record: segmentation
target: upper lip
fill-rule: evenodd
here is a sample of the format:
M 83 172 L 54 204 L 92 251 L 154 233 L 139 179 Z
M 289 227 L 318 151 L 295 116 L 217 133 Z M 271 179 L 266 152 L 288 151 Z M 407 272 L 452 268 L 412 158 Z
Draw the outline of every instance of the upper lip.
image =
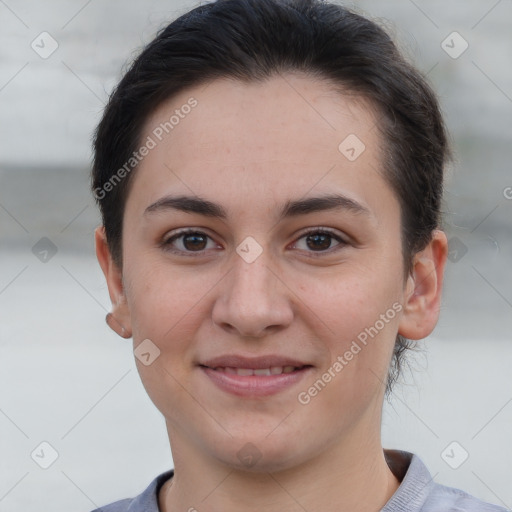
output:
M 263 369 L 273 367 L 279 367 L 292 366 L 297 367 L 310 366 L 310 365 L 295 359 L 284 356 L 274 355 L 270 355 L 254 357 L 248 357 L 236 355 L 223 355 L 201 362 L 199 366 L 206 366 L 212 368 L 225 367 L 252 369 Z

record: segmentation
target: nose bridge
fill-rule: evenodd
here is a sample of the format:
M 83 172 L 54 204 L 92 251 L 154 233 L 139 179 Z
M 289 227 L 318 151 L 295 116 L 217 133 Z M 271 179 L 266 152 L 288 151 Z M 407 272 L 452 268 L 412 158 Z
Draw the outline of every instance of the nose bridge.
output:
M 238 255 L 234 259 L 234 269 L 232 273 L 232 294 L 239 295 L 238 299 L 245 299 L 251 296 L 255 298 L 261 295 L 259 298 L 266 298 L 272 287 L 271 281 L 275 279 L 275 275 L 269 270 L 269 259 L 262 255 L 251 262 L 246 261 L 243 257 Z
M 254 251 L 250 257 L 246 256 L 256 249 L 249 246 L 247 251 L 243 251 L 244 247 L 242 242 L 233 256 L 232 268 L 225 280 L 221 295 L 218 299 L 213 312 L 213 318 L 215 323 L 231 330 L 235 329 L 241 335 L 245 336 L 260 337 L 271 327 L 283 326 L 290 322 L 292 317 L 292 311 L 285 292 L 286 288 L 280 283 L 274 272 L 270 270 L 272 263 L 271 254 L 264 250 L 254 259 Z
M 276 286 L 273 282 L 276 278 L 274 274 L 268 268 L 271 263 L 266 251 L 263 251 L 254 261 L 248 260 L 238 254 L 234 258 L 234 267 L 231 274 L 229 296 L 230 300 L 240 309 L 242 314 L 260 314 L 271 307 L 271 295 Z

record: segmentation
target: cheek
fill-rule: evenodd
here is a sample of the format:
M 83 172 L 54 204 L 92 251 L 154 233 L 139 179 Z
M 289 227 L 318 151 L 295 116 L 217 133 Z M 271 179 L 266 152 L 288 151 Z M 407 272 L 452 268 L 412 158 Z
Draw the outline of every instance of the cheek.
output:
M 401 297 L 400 277 L 399 272 L 395 272 L 391 269 L 380 270 L 363 266 L 359 268 L 346 268 L 337 270 L 319 277 L 311 274 L 303 276 L 300 288 L 301 299 L 319 319 L 323 325 L 328 336 L 346 343 L 348 338 L 356 338 L 359 333 L 372 326 L 385 314 L 386 332 L 389 326 L 397 326 L 397 305 L 393 310 L 393 304 L 397 303 Z
M 381 385 L 381 381 L 385 382 L 399 323 L 401 307 L 400 300 L 400 280 L 385 272 L 379 273 L 362 270 L 358 272 L 350 272 L 322 280 L 311 277 L 301 288 L 309 292 L 302 295 L 305 303 L 313 313 L 309 316 L 314 324 L 310 325 L 329 353 L 323 380 L 333 389 L 333 400 L 339 401 L 340 392 L 348 401 Z
M 148 258 L 144 263 L 133 266 L 134 271 L 128 274 L 130 294 L 128 298 L 134 334 L 134 342 L 147 338 L 153 339 L 167 348 L 167 340 L 182 339 L 183 331 L 194 319 L 201 307 L 201 301 L 214 284 L 208 285 L 208 280 L 199 272 L 188 269 L 177 269 L 165 264 L 152 262 Z
M 135 360 L 141 380 L 149 396 L 157 408 L 161 411 L 183 410 L 190 401 L 190 395 L 185 390 L 189 389 L 190 369 L 193 363 L 194 347 L 192 341 L 197 334 L 197 329 L 207 313 L 207 293 L 213 285 L 208 286 L 204 277 L 199 276 L 190 271 L 177 271 L 165 265 L 158 265 L 154 263 L 137 264 L 136 271 L 129 275 L 130 287 L 129 303 L 133 332 L 133 350 L 144 340 L 148 339 L 158 347 L 159 353 L 151 364 L 145 365 L 136 358 Z M 172 414 L 166 414 L 167 419 L 172 418 Z

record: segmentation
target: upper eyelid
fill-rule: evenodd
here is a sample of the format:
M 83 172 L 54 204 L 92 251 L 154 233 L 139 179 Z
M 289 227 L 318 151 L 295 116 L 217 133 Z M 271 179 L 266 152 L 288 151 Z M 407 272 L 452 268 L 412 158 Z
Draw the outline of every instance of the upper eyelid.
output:
M 304 231 L 300 231 L 296 236 L 296 238 L 300 238 L 311 233 L 322 232 L 329 234 L 335 237 L 339 237 L 341 239 L 348 238 L 348 236 L 334 229 L 321 226 L 313 226 L 308 228 L 304 228 Z
M 348 244 L 348 236 L 344 234 L 341 234 L 331 228 L 319 226 L 313 226 L 305 229 L 294 236 L 296 237 L 294 243 L 310 234 L 320 233 L 324 233 L 329 235 L 336 239 L 337 238 L 340 244 Z M 183 228 L 175 233 L 163 239 L 162 244 L 164 246 L 172 240 L 177 240 L 181 237 L 190 234 L 197 234 L 204 235 L 217 243 L 211 235 L 202 228 Z M 181 252 L 186 252 L 199 254 L 203 251 L 178 251 Z M 318 253 L 329 252 L 328 251 L 318 251 Z

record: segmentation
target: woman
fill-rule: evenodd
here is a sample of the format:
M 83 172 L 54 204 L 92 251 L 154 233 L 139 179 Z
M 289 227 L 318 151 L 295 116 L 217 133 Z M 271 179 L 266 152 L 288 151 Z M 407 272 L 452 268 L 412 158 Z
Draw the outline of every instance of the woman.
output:
M 436 485 L 418 456 L 382 448 L 380 433 L 383 398 L 396 379 L 408 341 L 427 337 L 437 324 L 447 247 L 446 235 L 438 229 L 444 167 L 449 156 L 444 125 L 435 96 L 418 72 L 405 62 L 386 33 L 374 23 L 339 6 L 316 0 L 220 0 L 191 10 L 164 29 L 142 52 L 113 93 L 96 133 L 92 185 L 104 222 L 96 231 L 97 257 L 106 277 L 113 308 L 106 321 L 120 336 L 133 339 L 137 366 L 148 395 L 165 417 L 175 469 L 158 476 L 141 495 L 100 508 L 105 511 L 335 511 L 502 511 L 459 490 Z

